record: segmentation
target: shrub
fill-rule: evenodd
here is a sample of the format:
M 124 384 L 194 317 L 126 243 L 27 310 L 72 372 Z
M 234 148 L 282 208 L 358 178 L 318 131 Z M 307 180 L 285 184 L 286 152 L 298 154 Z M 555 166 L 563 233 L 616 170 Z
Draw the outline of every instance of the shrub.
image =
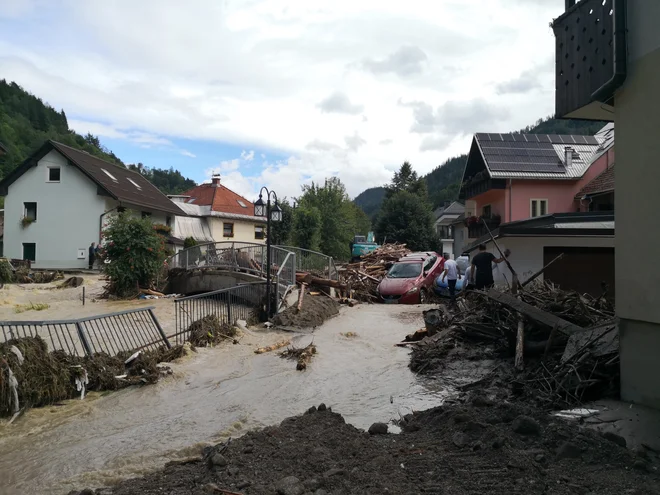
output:
M 103 270 L 109 280 L 108 292 L 119 297 L 129 297 L 135 295 L 140 287 L 150 288 L 161 272 L 166 258 L 165 238 L 156 231 L 148 219 L 141 219 L 130 216 L 125 213 L 121 213 L 111 219 L 103 234 L 105 241 L 103 249 L 103 258 L 110 261 L 103 264 Z
M 0 283 L 10 283 L 14 281 L 14 277 L 12 269 L 10 264 L 8 260 L 4 258 L 0 258 Z

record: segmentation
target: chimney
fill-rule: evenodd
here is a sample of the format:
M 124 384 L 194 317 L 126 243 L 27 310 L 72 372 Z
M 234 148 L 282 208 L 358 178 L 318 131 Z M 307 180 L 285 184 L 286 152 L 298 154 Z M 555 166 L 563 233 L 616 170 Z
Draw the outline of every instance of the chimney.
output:
M 220 183 L 221 178 L 220 174 L 216 174 L 218 173 L 212 175 L 212 186 L 214 187 L 218 187 Z
M 572 147 L 567 146 L 566 148 L 565 146 L 565 165 L 567 168 L 572 166 L 573 155 L 573 151 Z

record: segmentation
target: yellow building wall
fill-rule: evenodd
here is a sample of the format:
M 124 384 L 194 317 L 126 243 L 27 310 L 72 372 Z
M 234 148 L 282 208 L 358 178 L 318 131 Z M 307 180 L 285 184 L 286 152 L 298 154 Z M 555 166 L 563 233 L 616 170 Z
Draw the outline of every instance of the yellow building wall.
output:
M 228 219 L 213 217 L 209 218 L 211 231 L 212 236 L 216 242 L 229 241 L 239 242 L 266 243 L 265 239 L 255 239 L 255 227 L 259 225 L 264 226 L 264 232 L 265 230 L 265 224 L 260 222 L 253 222 L 245 220 Z M 233 224 L 233 237 L 225 237 L 224 232 L 224 223 Z

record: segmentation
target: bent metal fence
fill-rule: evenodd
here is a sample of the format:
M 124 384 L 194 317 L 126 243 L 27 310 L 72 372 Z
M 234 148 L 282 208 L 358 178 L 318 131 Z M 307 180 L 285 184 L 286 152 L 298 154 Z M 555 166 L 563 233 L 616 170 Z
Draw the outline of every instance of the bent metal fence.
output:
M 13 339 L 39 336 L 44 339 L 51 351 L 60 350 L 75 356 L 91 356 L 102 352 L 113 356 L 123 351 L 130 352 L 143 349 L 156 349 L 162 346 L 172 347 L 153 311 L 153 307 L 149 307 L 77 319 L 42 321 L 0 321 L 0 342 L 5 342 Z
M 216 316 L 221 324 L 233 325 L 238 319 L 248 321 L 260 311 L 263 307 L 266 295 L 266 282 L 255 282 L 196 295 L 174 299 L 176 332 L 173 336 L 177 345 L 181 344 L 190 338 L 191 331 L 190 327 L 195 322 L 207 316 Z
M 333 258 L 318 252 L 292 246 L 278 246 L 277 247 L 283 250 L 291 252 L 295 254 L 296 268 L 297 271 L 311 273 L 317 276 L 323 277 L 334 280 L 338 280 L 338 271 L 335 266 Z

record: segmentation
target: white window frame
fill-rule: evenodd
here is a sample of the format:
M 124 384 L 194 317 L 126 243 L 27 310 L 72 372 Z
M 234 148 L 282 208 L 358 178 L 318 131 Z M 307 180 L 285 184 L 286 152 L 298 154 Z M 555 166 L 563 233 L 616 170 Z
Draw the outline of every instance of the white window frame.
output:
M 234 223 L 232 222 L 223 222 L 223 237 L 226 238 L 233 238 L 235 234 Z M 231 228 L 231 232 L 229 235 L 225 234 L 225 225 L 229 226 L 230 224 Z
M 101 168 L 102 171 L 110 178 L 115 182 L 119 182 L 118 181 L 114 175 L 113 175 L 108 171 L 104 168 Z
M 547 198 L 531 198 L 530 201 L 530 218 L 534 218 L 548 214 L 548 208 L 549 204 Z M 535 217 L 533 214 L 533 206 L 534 202 L 537 202 L 537 209 L 538 213 Z M 540 213 L 541 209 L 540 207 L 541 203 L 545 203 L 545 213 L 542 214 Z
M 58 165 L 56 166 L 47 166 L 47 173 L 46 182 L 49 183 L 61 183 L 62 173 L 62 167 Z M 52 169 L 59 169 L 60 173 L 60 179 L 56 181 L 52 180 L 50 180 L 50 170 Z
M 134 181 L 130 178 L 127 178 L 128 181 L 139 190 L 141 190 L 142 189 L 140 185 L 139 185 Z

